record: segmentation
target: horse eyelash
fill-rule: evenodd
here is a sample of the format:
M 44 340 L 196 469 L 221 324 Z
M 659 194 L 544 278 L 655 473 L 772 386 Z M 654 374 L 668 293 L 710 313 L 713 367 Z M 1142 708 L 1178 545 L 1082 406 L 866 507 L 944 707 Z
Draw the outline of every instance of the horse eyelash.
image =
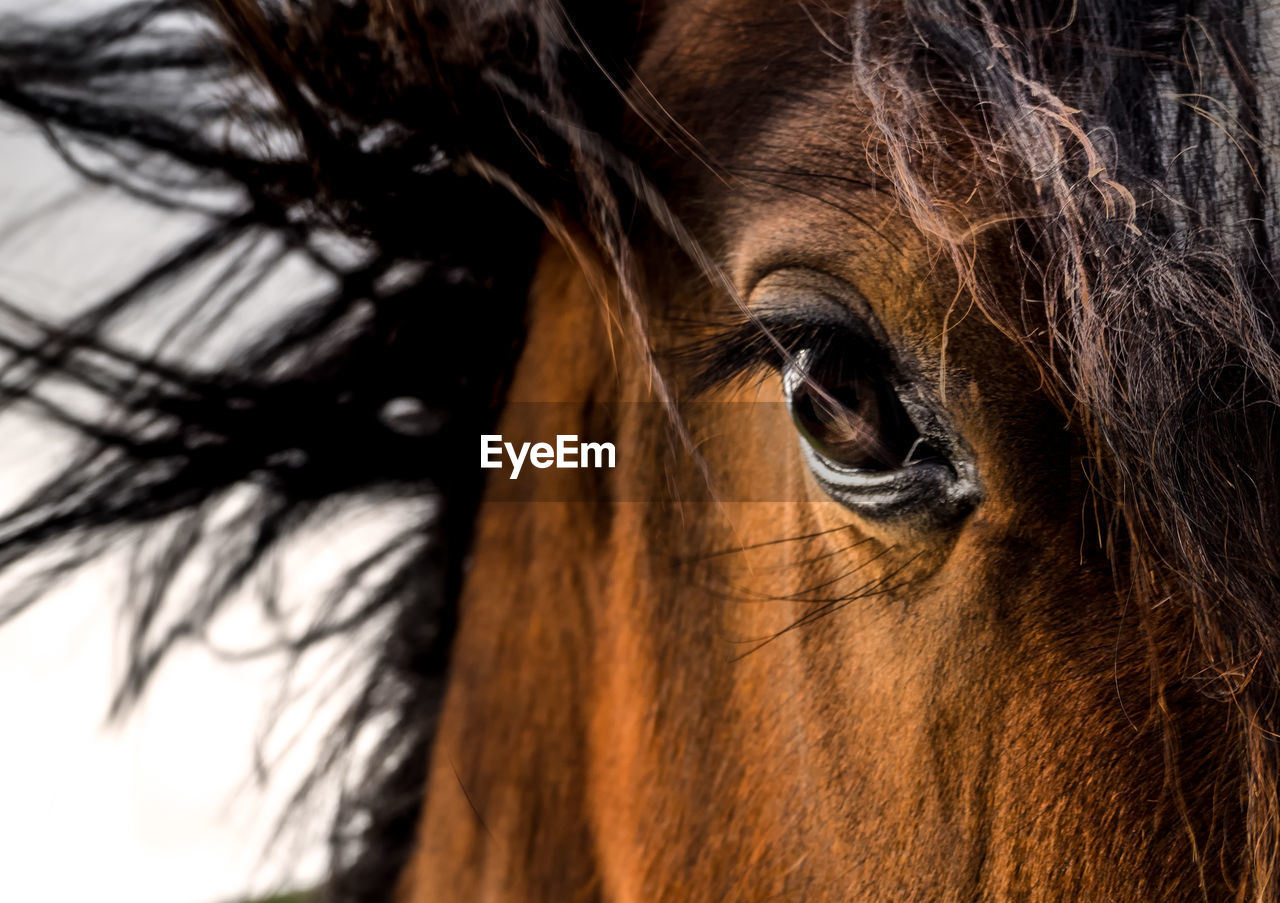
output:
M 839 345 L 847 346 L 853 355 L 863 350 L 861 338 L 827 322 L 806 322 L 793 316 L 766 316 L 732 324 L 676 352 L 677 363 L 690 371 L 692 390 L 697 394 L 727 387 L 736 383 L 764 379 L 774 372 L 779 372 L 787 365 L 788 359 L 806 348 L 820 355 Z

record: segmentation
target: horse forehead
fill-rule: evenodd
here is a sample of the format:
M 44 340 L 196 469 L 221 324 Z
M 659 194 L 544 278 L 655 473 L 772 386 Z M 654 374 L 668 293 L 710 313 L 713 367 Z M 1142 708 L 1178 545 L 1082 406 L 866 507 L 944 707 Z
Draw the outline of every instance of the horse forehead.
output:
M 844 20 L 831 14 L 832 22 L 820 21 L 805 4 L 776 0 L 714 0 L 671 4 L 655 30 L 639 63 L 633 95 L 637 107 L 655 128 L 641 130 L 655 147 L 656 166 L 678 213 L 691 206 L 694 220 L 714 223 L 699 236 L 714 251 L 728 253 L 749 228 L 775 214 L 796 219 L 806 205 L 811 212 L 803 218 L 832 224 L 809 234 L 815 238 L 838 232 L 888 198 L 868 192 L 867 142 L 869 121 L 860 95 L 855 91 L 848 61 L 833 46 Z
M 805 4 L 788 0 L 701 0 L 669 4 L 652 33 L 638 67 L 638 100 L 663 131 L 673 125 L 711 152 L 718 162 L 729 162 L 747 138 L 780 111 L 800 109 L 816 111 L 828 105 L 814 102 L 820 97 L 851 96 L 847 66 L 840 60 L 830 33 Z M 828 13 L 831 28 L 841 19 Z M 847 118 L 852 110 L 836 110 Z

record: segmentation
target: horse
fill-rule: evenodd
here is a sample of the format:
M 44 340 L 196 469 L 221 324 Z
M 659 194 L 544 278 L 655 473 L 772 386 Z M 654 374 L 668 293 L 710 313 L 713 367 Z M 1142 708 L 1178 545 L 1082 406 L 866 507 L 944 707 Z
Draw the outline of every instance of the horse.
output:
M 159 545 L 134 574 L 123 709 L 142 692 L 175 644 L 199 637 L 278 545 L 337 497 L 423 502 L 414 522 L 356 566 L 285 649 L 363 643 L 368 676 L 311 783 L 342 786 L 326 892 L 335 901 L 1280 901 L 1280 626 L 1276 204 L 1277 95 L 1266 47 L 1274 15 L 1244 0 L 669 0 L 661 3 L 528 0 L 147 0 L 82 20 L 0 26 L 0 103 L 35 122 L 74 169 L 147 203 L 201 217 L 201 232 L 66 323 L 4 305 L 2 396 L 81 430 L 84 454 L 2 522 L 0 565 L 52 560 L 5 599 L 8 618 L 124 533 Z M 173 305 L 178 286 L 203 286 L 180 317 L 219 317 L 257 294 L 210 263 L 266 242 L 323 269 L 331 281 L 217 365 L 194 365 L 171 343 L 143 350 L 122 341 L 129 319 Z M 536 441 L 576 436 L 616 448 L 616 465 L 521 475 L 476 466 L 477 437 Z M 69 384 L 111 404 L 88 414 L 56 391 Z M 199 587 L 176 578 L 203 550 L 215 563 Z

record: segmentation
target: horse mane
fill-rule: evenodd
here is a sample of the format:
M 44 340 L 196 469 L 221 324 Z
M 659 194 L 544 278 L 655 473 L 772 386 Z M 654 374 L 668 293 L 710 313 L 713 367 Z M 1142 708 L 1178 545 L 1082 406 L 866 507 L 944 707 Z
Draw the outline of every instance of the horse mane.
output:
M 144 0 L 74 23 L 45 27 L 12 18 L 0 22 L 0 103 L 34 121 L 63 160 L 88 182 L 112 186 L 150 205 L 202 217 L 200 232 L 65 323 L 44 322 L 0 301 L 0 405 L 25 405 L 83 434 L 82 452 L 0 522 L 0 569 L 40 559 L 0 607 L 0 622 L 16 616 L 74 568 L 104 552 L 121 530 L 146 531 L 147 555 L 134 565 L 126 607 L 129 659 L 116 710 L 135 702 L 175 644 L 198 638 L 289 537 L 325 514 L 330 499 L 421 503 L 418 514 L 340 577 L 301 631 L 285 632 L 277 647 L 299 656 L 321 646 L 357 642 L 370 652 L 365 681 L 297 800 L 325 780 L 342 782 L 327 893 L 335 901 L 385 899 L 412 848 L 455 619 L 454 607 L 480 489 L 472 445 L 494 420 L 522 337 L 526 294 L 545 228 L 528 206 L 554 203 L 553 174 L 570 168 L 566 142 L 546 127 L 545 117 L 575 114 L 553 84 L 575 64 L 532 11 L 463 1 L 424 5 L 414 20 L 397 3 L 216 3 L 199 0 Z M 327 288 L 284 306 L 292 312 L 218 368 L 186 366 L 187 345 L 136 351 L 119 342 L 118 323 L 148 313 L 184 288 L 198 293 L 186 316 L 217 321 L 239 305 L 266 301 L 255 289 L 292 258 L 303 258 L 327 275 Z M 267 264 L 241 279 L 227 260 L 266 249 Z M 201 556 L 214 562 L 197 590 L 179 578 Z M 258 598 L 269 619 L 285 620 L 269 586 Z M 67 400 L 68 385 L 99 400 L 95 407 Z M 495 180 L 500 176 L 529 194 L 518 200 Z
M 413 842 L 436 709 L 446 673 L 458 588 L 481 486 L 471 460 L 473 437 L 495 418 L 519 344 L 531 271 L 547 231 L 578 223 L 627 285 L 627 221 L 638 209 L 676 230 L 627 154 L 622 128 L 629 59 L 643 38 L 638 4 L 619 13 L 591 3 L 338 0 L 150 0 L 68 25 L 0 22 L 0 103 L 30 118 L 78 173 L 161 207 L 203 215 L 208 227 L 68 323 L 42 323 L 5 303 L 0 401 L 32 405 L 84 433 L 84 451 L 0 523 L 0 568 L 60 550 L 0 612 L 11 618 L 125 527 L 150 530 L 160 550 L 131 586 L 130 661 L 120 705 L 135 700 L 174 643 L 198 635 L 279 544 L 336 496 L 421 497 L 425 513 L 349 573 L 306 631 L 285 641 L 294 653 L 364 631 L 377 659 L 312 783 L 338 773 L 346 790 L 333 833 L 333 900 L 382 899 L 395 884 Z M 1280 772 L 1271 738 L 1280 731 L 1280 601 L 1274 537 L 1280 536 L 1280 487 L 1273 455 L 1280 436 L 1273 195 L 1259 15 L 1242 2 L 914 2 L 891 14 L 861 3 L 814 18 L 866 96 L 869 164 L 891 184 L 904 210 L 950 258 L 974 302 L 1036 360 L 1052 393 L 1081 430 L 1120 583 L 1149 617 L 1172 606 L 1193 624 L 1196 651 L 1152 649 L 1159 685 L 1191 680 L 1238 712 L 1225 763 L 1235 769 L 1250 834 L 1238 886 L 1241 899 L 1275 900 L 1280 851 Z M 121 348 L 112 331 L 242 242 L 270 241 L 315 263 L 332 283 L 223 366 L 211 370 Z M 982 250 L 1002 241 L 1027 272 L 1021 303 L 1011 306 Z M 174 592 L 177 574 L 216 537 L 216 575 L 196 592 Z M 973 223 L 955 203 L 955 173 L 968 173 L 989 217 Z M 110 414 L 81 413 L 52 390 L 69 382 L 103 400 Z M 250 485 L 253 499 L 227 526 L 211 527 L 232 491 Z M 253 296 L 210 285 L 197 303 L 212 310 Z M 363 737 L 376 728 L 379 746 L 345 774 Z M 675 238 L 696 258 L 701 251 L 678 229 Z

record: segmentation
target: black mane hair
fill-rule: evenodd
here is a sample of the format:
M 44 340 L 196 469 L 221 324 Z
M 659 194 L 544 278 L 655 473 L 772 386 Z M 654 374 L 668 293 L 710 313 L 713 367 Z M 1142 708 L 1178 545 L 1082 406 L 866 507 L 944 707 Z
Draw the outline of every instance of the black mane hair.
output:
M 563 174 L 573 170 L 570 147 L 546 122 L 578 116 L 559 87 L 569 77 L 584 91 L 613 92 L 597 110 L 614 117 L 621 103 L 600 60 L 584 61 L 555 4 L 430 3 L 405 20 L 399 4 L 142 0 L 69 25 L 43 26 L 10 17 L 0 22 L 0 103 L 34 121 L 63 160 L 88 182 L 109 185 L 155 207 L 199 215 L 205 224 L 199 233 L 66 323 L 47 322 L 2 301 L 0 404 L 26 404 L 84 434 L 80 455 L 0 522 L 0 569 L 54 549 L 0 605 L 0 621 L 16 616 L 68 571 L 103 552 L 123 528 L 146 528 L 147 556 L 134 567 L 127 606 L 130 659 L 116 708 L 134 702 L 174 644 L 199 637 L 281 543 L 335 498 L 423 502 L 421 516 L 352 567 L 316 608 L 310 626 L 279 644 L 297 655 L 322 643 L 360 640 L 373 649 L 368 678 L 300 797 L 322 780 L 343 781 L 326 895 L 336 901 L 386 899 L 411 850 L 454 625 L 454 607 L 481 483 L 472 460 L 474 437 L 493 421 L 521 340 L 526 292 L 546 228 L 529 208 L 564 201 Z M 328 287 L 293 304 L 290 313 L 219 369 L 185 366 L 177 348 L 132 351 L 114 339 L 118 322 L 148 314 L 191 282 L 199 295 L 183 316 L 219 320 L 241 304 L 268 302 L 253 290 L 293 255 L 328 275 Z M 197 591 L 174 589 L 180 571 L 203 554 L 215 563 Z M 230 279 L 235 263 L 264 248 L 272 252 L 248 279 Z M 89 415 L 58 392 L 69 384 L 99 399 Z M 226 499 L 247 486 L 252 498 L 226 523 Z M 618 18 L 602 20 L 596 46 L 610 47 Z M 368 731 L 376 741 L 352 774 L 356 748 Z M 279 618 L 275 595 L 260 594 L 264 612 Z M 576 15 L 575 28 L 591 28 L 591 15 Z
M 377 665 L 315 780 L 332 773 L 369 723 L 391 724 L 338 814 L 330 895 L 335 900 L 386 899 L 412 846 L 435 710 L 448 661 L 456 595 L 480 488 L 470 457 L 473 436 L 495 417 L 520 340 L 529 277 L 548 228 L 581 226 L 626 284 L 630 215 L 646 207 L 705 266 L 622 149 L 629 61 L 644 38 L 639 4 L 358 0 L 174 0 L 139 3 L 68 26 L 0 22 L 0 103 L 34 120 L 71 167 L 155 205 L 206 215 L 205 231 L 67 324 L 43 323 L 6 304 L 0 399 L 33 404 L 85 433 L 83 455 L 0 524 L 0 567 L 61 542 L 64 553 L 4 608 L 11 617 L 67 569 L 99 552 L 114 528 L 159 530 L 163 551 L 132 587 L 133 660 L 121 701 L 135 699 L 172 643 L 197 634 L 282 539 L 335 495 L 422 496 L 432 512 L 353 571 L 294 650 L 377 623 Z M 1194 656 L 1163 650 L 1162 680 L 1195 680 L 1239 713 L 1223 758 L 1249 822 L 1238 863 L 1239 899 L 1280 900 L 1280 763 L 1273 738 L 1280 733 L 1280 482 L 1275 462 L 1280 413 L 1273 109 L 1267 107 L 1261 14 L 1242 0 L 1031 2 L 916 1 L 889 11 L 864 2 L 824 7 L 814 23 L 847 58 L 875 134 L 868 155 L 920 228 L 950 255 L 972 298 L 1033 357 L 1085 439 L 1120 578 L 1150 612 L 1172 600 L 1194 626 Z M 213 372 L 121 349 L 110 334 L 126 313 L 144 309 L 236 242 L 271 238 L 331 274 L 332 288 Z M 219 538 L 217 576 L 193 596 L 169 592 L 221 499 L 247 483 L 255 500 Z M 1011 221 L 1009 251 L 1027 275 L 1023 303 L 1011 314 L 974 240 Z M 49 388 L 69 381 L 111 403 L 110 415 L 86 416 L 61 403 Z M 990 220 L 972 223 L 955 203 L 955 174 L 969 172 Z M 241 302 L 212 290 L 206 306 Z M 364 593 L 353 616 L 342 591 Z

